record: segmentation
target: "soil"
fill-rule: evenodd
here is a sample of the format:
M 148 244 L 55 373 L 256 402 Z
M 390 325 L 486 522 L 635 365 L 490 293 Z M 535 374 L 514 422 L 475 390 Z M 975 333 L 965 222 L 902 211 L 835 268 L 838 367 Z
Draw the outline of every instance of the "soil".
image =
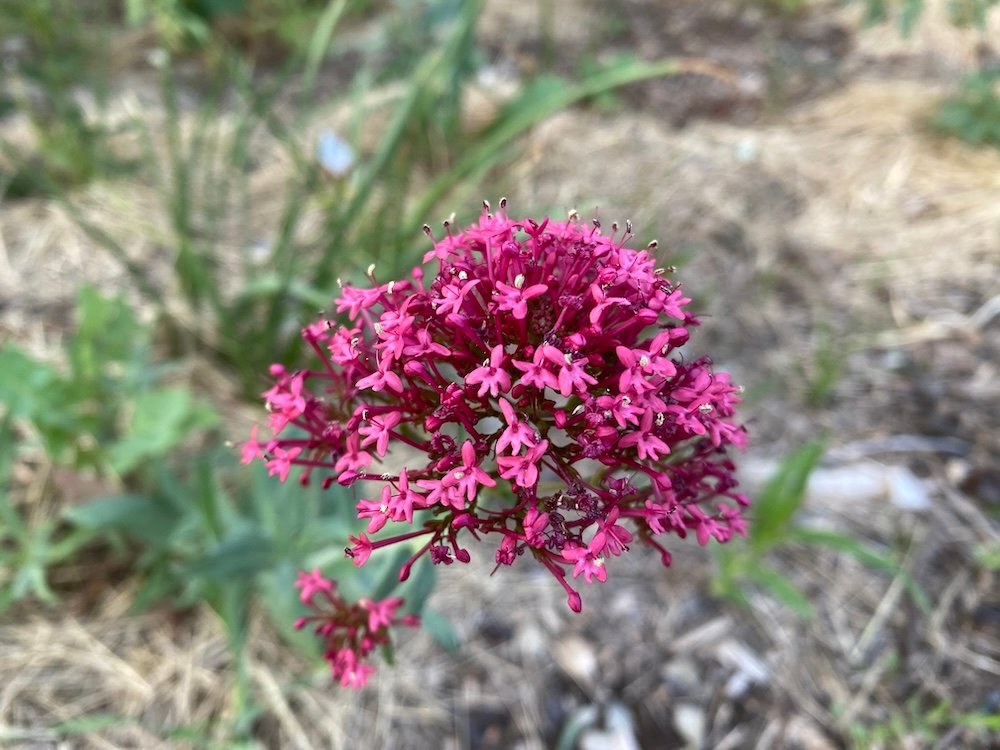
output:
M 474 563 L 443 570 L 430 606 L 452 622 L 461 648 L 448 653 L 425 632 L 402 636 L 394 667 L 382 667 L 372 688 L 359 695 L 341 693 L 317 668 L 286 648 L 260 617 L 251 636 L 251 678 L 261 710 L 251 733 L 260 747 L 525 748 L 986 748 L 1000 746 L 1000 734 L 970 728 L 959 716 L 1000 714 L 1000 586 L 982 555 L 1000 546 L 1000 156 L 931 134 L 922 123 L 976 61 L 983 37 L 942 22 L 943 4 L 934 1 L 909 40 L 890 28 L 861 29 L 857 10 L 821 3 L 795 16 L 774 15 L 766 3 L 561 0 L 530 14 L 515 0 L 493 0 L 480 31 L 493 70 L 513 79 L 548 65 L 568 73 L 623 53 L 696 59 L 705 71 L 643 84 L 549 119 L 526 137 L 521 154 L 494 182 L 516 211 L 596 211 L 604 221 L 632 219 L 642 244 L 654 238 L 703 314 L 693 345 L 747 387 L 746 416 L 753 444 L 741 461 L 751 492 L 782 456 L 809 439 L 825 437 L 828 454 L 810 486 L 801 521 L 811 527 L 846 532 L 897 559 L 930 600 L 923 611 L 900 576 L 876 569 L 841 551 L 788 544 L 767 559 L 809 596 L 815 614 L 806 620 L 762 591 L 750 588 L 742 606 L 715 594 L 713 554 L 693 543 L 678 545 L 670 570 L 639 550 L 615 563 L 607 585 L 587 588 L 582 615 L 571 614 L 553 580 L 525 565 L 491 575 L 492 549 L 473 549 Z M 163 741 L 163 727 L 196 727 L 231 718 L 232 669 L 222 630 L 208 611 L 127 616 L 134 582 L 97 564 L 109 584 L 95 602 L 94 587 L 66 596 L 63 607 L 19 606 L 0 619 L 0 734 L 14 747 L 195 747 L 183 733 Z M 56 203 L 37 200 L 0 205 L 0 334 L 51 355 L 71 317 L 73 289 L 84 278 L 110 288 L 127 282 Z M 111 228 L 156 227 L 163 211 L 119 185 L 84 187 L 83 204 L 116 207 L 100 217 Z M 95 727 L 65 739 L 52 727 L 96 714 L 126 716 L 135 723 Z M 282 173 L 261 174 L 252 189 L 278 212 Z M 155 263 L 155 249 L 136 240 L 131 250 Z M 247 420 L 233 411 L 234 433 Z

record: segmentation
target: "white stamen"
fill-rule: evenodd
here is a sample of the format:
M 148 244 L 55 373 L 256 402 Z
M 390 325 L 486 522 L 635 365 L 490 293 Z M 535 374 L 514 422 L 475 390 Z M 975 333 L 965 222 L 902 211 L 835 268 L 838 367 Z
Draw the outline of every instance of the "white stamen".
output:
M 707 403 L 699 406 L 699 412 L 707 414 L 713 410 L 713 406 Z
M 463 270 L 460 270 L 458 274 L 458 278 L 463 281 L 467 280 L 468 276 L 467 272 Z
M 656 415 L 655 422 L 656 426 L 662 426 L 665 421 L 665 416 L 663 413 L 659 413 Z
M 571 365 L 573 362 L 573 357 L 572 353 L 568 352 L 564 353 L 564 358 L 567 365 Z
M 519 274 L 515 277 L 514 284 L 515 289 L 522 289 L 525 281 L 525 278 L 523 274 Z
M 374 273 L 375 268 L 375 264 L 373 263 L 368 266 L 367 273 L 368 276 L 372 276 Z
M 640 366 L 644 368 L 648 367 L 650 363 L 649 357 L 644 354 L 640 356 L 639 361 Z
M 387 293 L 391 295 L 393 293 L 396 282 L 397 281 L 393 280 L 388 283 L 387 288 Z

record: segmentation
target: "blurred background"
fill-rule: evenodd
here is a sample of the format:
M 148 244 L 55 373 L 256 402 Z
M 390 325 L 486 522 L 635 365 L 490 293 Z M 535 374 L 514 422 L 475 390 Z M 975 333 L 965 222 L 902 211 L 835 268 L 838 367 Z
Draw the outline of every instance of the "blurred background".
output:
M 833 748 L 990 748 L 1000 743 L 1000 9 L 993 0 L 79 0 L 0 0 L 0 746 L 16 748 Z M 744 385 L 751 446 L 739 462 L 754 501 L 751 539 L 716 550 L 677 540 L 671 570 L 640 550 L 615 564 L 608 585 L 587 588 L 583 614 L 572 615 L 552 578 L 526 564 L 491 575 L 493 549 L 473 549 L 474 563 L 426 575 L 406 594 L 425 607 L 425 630 L 402 634 L 391 665 L 360 695 L 333 686 L 313 644 L 290 629 L 298 608 L 292 582 L 300 566 L 340 572 L 355 499 L 345 490 L 279 486 L 258 467 L 240 466 L 237 446 L 261 418 L 267 365 L 301 358 L 298 329 L 330 306 L 338 278 L 358 280 L 371 262 L 382 280 L 406 274 L 427 247 L 420 225 L 477 218 L 481 200 L 508 196 L 513 216 L 579 214 L 633 223 L 642 246 L 654 238 L 704 320 L 691 345 Z

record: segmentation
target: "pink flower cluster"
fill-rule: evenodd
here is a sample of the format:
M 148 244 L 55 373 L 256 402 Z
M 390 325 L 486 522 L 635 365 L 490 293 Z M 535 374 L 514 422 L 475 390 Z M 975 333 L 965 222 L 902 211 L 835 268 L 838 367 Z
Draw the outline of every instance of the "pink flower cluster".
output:
M 497 565 L 511 565 L 518 557 L 531 556 L 563 586 L 572 610 L 581 610 L 581 598 L 569 579 L 606 581 L 608 563 L 639 542 L 656 548 L 666 565 L 672 560 L 662 540 L 668 535 L 724 542 L 747 529 L 741 513 L 748 500 L 738 493 L 727 448 L 745 444 L 745 431 L 733 421 L 739 389 L 706 358 L 686 358 L 681 351 L 697 321 L 686 308 L 690 301 L 651 256 L 656 243 L 639 250 L 626 247 L 632 236 L 630 224 L 604 235 L 598 222 L 509 219 L 504 200 L 495 214 L 486 203 L 480 222 L 458 233 L 446 222 L 444 237 L 435 240 L 423 263 L 438 262 L 437 274 L 428 279 L 418 266 L 407 279 L 378 283 L 369 268 L 370 288 L 344 286 L 335 308 L 349 320 L 345 325 L 322 319 L 302 332 L 320 365 L 293 372 L 274 364 L 274 386 L 266 392 L 272 438 L 258 441 L 256 433 L 244 448 L 244 461 L 260 458 L 283 480 L 298 466 L 304 483 L 317 473 L 324 484 L 376 486 L 356 507 L 367 528 L 351 538 L 348 553 L 359 567 L 377 550 L 419 537 L 420 548 L 401 570 L 402 581 L 422 554 L 443 565 L 470 560 L 465 539 L 495 539 Z M 404 469 L 385 473 L 373 467 L 389 454 Z
M 331 665 L 333 677 L 343 685 L 358 689 L 365 685 L 375 668 L 364 661 L 377 646 L 389 647 L 389 628 L 394 625 L 417 626 L 420 620 L 414 615 L 396 616 L 397 611 L 403 602 L 402 598 L 390 598 L 379 601 L 364 599 L 350 605 L 337 594 L 335 583 L 323 577 L 315 568 L 311 573 L 301 572 L 295 585 L 300 591 L 300 599 L 311 611 L 310 615 L 299 618 L 295 623 L 296 630 L 313 624 L 315 633 L 322 638 L 326 648 L 324 657 Z

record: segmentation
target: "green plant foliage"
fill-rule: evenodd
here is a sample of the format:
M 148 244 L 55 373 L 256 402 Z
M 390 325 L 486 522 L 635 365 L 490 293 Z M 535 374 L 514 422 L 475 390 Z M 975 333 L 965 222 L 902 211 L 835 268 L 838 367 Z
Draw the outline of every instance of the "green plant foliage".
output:
M 356 527 L 355 504 L 348 490 L 337 485 L 325 490 L 316 485 L 280 484 L 258 463 L 249 468 L 240 466 L 229 451 L 199 453 L 185 461 L 156 461 L 143 479 L 148 490 L 95 499 L 66 510 L 63 518 L 74 528 L 91 536 L 126 543 L 136 556 L 133 568 L 143 579 L 135 602 L 138 609 L 166 600 L 181 608 L 205 600 L 216 610 L 233 638 L 238 637 L 255 601 L 263 605 L 277 628 L 289 641 L 313 654 L 316 639 L 293 630 L 292 624 L 303 612 L 293 585 L 298 571 L 318 567 L 337 582 L 348 599 L 400 595 L 399 568 L 414 551 L 402 544 L 398 555 L 374 558 L 360 570 L 343 553 L 343 544 Z M 405 589 L 407 611 L 419 613 L 433 588 L 435 571 L 428 561 L 414 567 Z M 240 607 L 227 598 L 230 588 L 240 591 Z
M 917 605 L 928 615 L 932 609 L 926 595 L 909 573 L 889 554 L 866 542 L 844 533 L 806 528 L 794 523 L 794 517 L 802 504 L 809 478 L 823 454 L 824 444 L 814 440 L 790 454 L 755 498 L 747 542 L 742 544 L 735 540 L 728 545 L 714 547 L 719 567 L 712 586 L 716 593 L 746 605 L 748 585 L 756 585 L 805 619 L 812 617 L 812 606 L 807 596 L 800 591 L 790 579 L 765 561 L 767 556 L 790 544 L 801 544 L 827 548 L 852 557 L 866 566 L 899 577 Z
M 891 17 L 895 17 L 903 34 L 908 35 L 925 10 L 925 0 L 851 0 L 865 5 L 865 23 L 872 24 L 884 22 Z M 949 18 L 955 26 L 973 26 L 985 29 L 987 14 L 1000 0 L 949 0 L 948 6 Z
M 306 105 L 290 124 L 275 115 L 276 100 L 284 85 L 298 80 L 306 99 L 315 86 L 318 70 L 349 6 L 340 1 L 327 4 L 301 57 L 294 57 L 268 87 L 259 84 L 238 54 L 220 55 L 217 91 L 208 93 L 192 127 L 183 126 L 174 66 L 170 59 L 163 70 L 162 93 L 167 112 L 165 155 L 153 145 L 159 136 L 143 123 L 136 123 L 146 145 L 146 159 L 172 222 L 168 244 L 175 252 L 174 275 L 190 313 L 182 319 L 201 321 L 197 331 L 162 311 L 178 353 L 197 346 L 237 373 L 247 396 L 257 396 L 260 373 L 274 360 L 294 366 L 301 323 L 331 303 L 337 277 L 375 262 L 384 279 L 404 275 L 427 241 L 419 228 L 455 192 L 480 180 L 510 155 L 514 141 L 543 119 L 574 104 L 597 97 L 634 82 L 679 72 L 676 61 L 644 62 L 627 58 L 588 71 L 580 82 L 545 75 L 525 86 L 488 128 L 470 135 L 459 128 L 463 87 L 478 68 L 479 55 L 474 32 L 483 2 L 462 3 L 450 15 L 440 10 L 449 4 L 441 0 L 428 6 L 423 33 L 441 40 L 424 48 L 409 69 L 405 90 L 391 106 L 384 133 L 369 153 L 358 153 L 346 175 L 328 180 L 316 158 L 304 150 L 295 130 L 307 126 L 316 109 Z M 284 206 L 268 245 L 266 262 L 246 262 L 240 287 L 232 291 L 233 274 L 220 262 L 219 247 L 235 240 L 221 232 L 242 220 L 249 209 L 246 185 L 257 159 L 251 144 L 262 131 L 275 138 L 296 168 L 286 187 Z M 161 302 L 160 282 L 132 262 L 117 240 L 93 226 L 67 201 L 67 211 L 124 266 L 150 302 Z M 326 208 L 326 221 L 316 240 L 305 240 L 300 229 L 311 201 Z M 362 69 L 355 84 L 360 87 L 384 76 L 386 71 Z M 412 188 L 420 172 L 432 177 L 417 191 Z M 229 115 L 224 122 L 217 115 L 224 107 Z M 368 114 L 358 110 L 359 123 Z
M 30 596 L 49 603 L 55 602 L 55 596 L 47 583 L 47 569 L 69 557 L 87 540 L 81 535 L 62 535 L 58 533 L 57 524 L 51 519 L 26 518 L 19 508 L 15 506 L 9 493 L 12 466 L 16 448 L 12 425 L 13 417 L 9 412 L 0 424 L 0 612 L 4 611 L 13 601 Z
M 946 735 L 964 729 L 960 737 L 967 740 L 975 736 L 978 741 L 989 743 L 990 738 L 995 739 L 1000 730 L 1000 714 L 990 714 L 983 712 L 957 712 L 948 701 L 942 701 L 930 706 L 924 705 L 916 698 L 907 702 L 905 706 L 893 712 L 887 720 L 874 726 L 854 725 L 850 727 L 852 746 L 857 750 L 874 750 L 878 748 L 910 746 L 934 746 Z
M 106 298 L 91 287 L 81 287 L 78 297 L 76 330 L 65 344 L 66 370 L 37 360 L 11 344 L 0 350 L 0 401 L 8 413 L 29 428 L 53 460 L 120 476 L 132 470 L 145 458 L 165 455 L 182 444 L 192 434 L 215 423 L 214 413 L 182 389 L 155 385 L 166 372 L 150 361 L 150 331 L 138 322 L 122 297 Z
M 215 424 L 215 413 L 182 388 L 156 385 L 166 370 L 154 366 L 150 359 L 150 332 L 137 321 L 124 299 L 104 297 L 91 287 L 82 287 L 78 295 L 77 326 L 65 343 L 65 368 L 39 361 L 11 344 L 0 350 L 0 407 L 5 415 L 0 443 L 5 474 L 15 456 L 14 423 L 35 439 L 53 461 L 121 479 L 133 477 L 146 461 L 164 457 L 185 444 L 191 436 Z M 36 517 L 16 507 L 5 493 L 1 498 L 0 560 L 12 575 L 0 579 L 0 610 L 14 600 L 30 595 L 51 603 L 55 599 L 46 582 L 49 567 L 66 561 L 98 535 L 102 527 L 94 523 L 69 531 L 59 518 Z M 166 519 L 147 506 L 121 502 L 115 507 L 95 507 L 93 511 L 104 514 L 106 529 L 126 518 L 145 526 L 148 540 L 164 532 Z M 87 505 L 74 508 L 81 513 Z M 7 487 L 6 476 L 0 487 Z
M 0 0 L 0 39 L 16 39 L 19 44 L 13 53 L 5 55 L 5 78 L 0 90 L 9 107 L 23 113 L 31 124 L 35 137 L 34 148 L 28 151 L 0 139 L 0 195 L 15 199 L 83 184 L 96 177 L 118 174 L 131 168 L 131 164 L 114 156 L 107 143 L 111 133 L 99 124 L 88 120 L 76 96 L 76 90 L 83 86 L 100 102 L 107 78 L 107 56 L 103 53 L 104 17 L 109 9 L 105 3 L 80 3 L 75 0 Z
M 810 0 L 742 0 L 743 5 L 757 6 L 776 14 L 784 16 L 793 16 L 802 12 L 809 6 Z
M 984 70 L 968 76 L 963 83 L 959 93 L 945 100 L 930 121 L 930 126 L 939 132 L 956 137 L 974 146 L 987 145 L 1000 148 L 1000 69 L 988 71 Z

